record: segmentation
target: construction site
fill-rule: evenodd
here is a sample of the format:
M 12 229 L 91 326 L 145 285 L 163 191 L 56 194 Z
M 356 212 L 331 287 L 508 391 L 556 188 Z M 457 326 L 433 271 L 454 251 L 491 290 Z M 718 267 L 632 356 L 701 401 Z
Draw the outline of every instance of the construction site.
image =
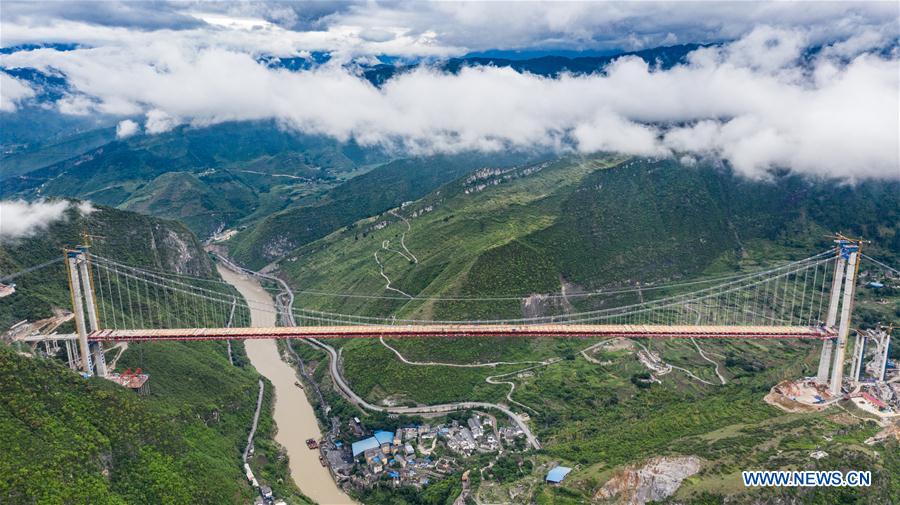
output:
M 794 412 L 805 412 L 823 410 L 836 403 L 849 400 L 858 409 L 875 417 L 885 425 L 891 424 L 900 419 L 900 370 L 895 362 L 889 358 L 892 327 L 857 331 L 856 338 L 851 361 L 849 365 L 850 373 L 842 378 L 838 391 L 820 376 L 784 381 L 773 387 L 766 401 L 787 411 Z

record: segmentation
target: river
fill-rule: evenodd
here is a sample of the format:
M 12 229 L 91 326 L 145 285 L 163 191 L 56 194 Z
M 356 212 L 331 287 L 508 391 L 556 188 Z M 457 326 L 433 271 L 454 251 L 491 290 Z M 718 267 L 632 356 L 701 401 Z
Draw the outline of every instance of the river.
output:
M 285 448 L 289 457 L 291 477 L 303 493 L 322 505 L 337 505 L 356 503 L 339 489 L 327 469 L 319 464 L 319 451 L 308 449 L 304 440 L 311 438 L 320 439 L 321 435 L 313 409 L 303 390 L 295 386 L 297 379 L 294 369 L 281 359 L 275 340 L 245 340 L 246 352 L 253 366 L 273 384 L 275 391 L 274 419 L 277 429 L 275 440 Z M 251 325 L 255 327 L 267 327 L 276 326 L 275 307 L 273 299 L 254 278 L 240 274 L 219 265 L 218 270 L 223 279 L 231 284 L 249 301 L 255 305 L 269 307 L 264 310 L 253 309 L 251 313 Z

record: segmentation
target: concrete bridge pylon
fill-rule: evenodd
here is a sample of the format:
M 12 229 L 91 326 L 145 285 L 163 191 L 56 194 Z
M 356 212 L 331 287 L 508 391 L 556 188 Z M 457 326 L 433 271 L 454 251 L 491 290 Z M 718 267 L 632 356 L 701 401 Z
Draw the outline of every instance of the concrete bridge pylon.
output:
M 838 326 L 834 337 L 825 340 L 822 347 L 816 380 L 821 384 L 827 385 L 832 396 L 841 395 L 846 353 L 855 297 L 856 281 L 858 272 L 862 241 L 849 239 L 839 235 L 835 241 L 837 250 L 829 304 L 825 324 L 826 328 L 830 330 Z M 852 374 L 858 373 L 855 365 Z
M 78 341 L 78 352 L 82 371 L 88 375 L 97 375 L 103 377 L 107 376 L 107 371 L 102 342 L 88 342 L 88 335 L 99 330 L 100 328 L 89 265 L 89 254 L 86 246 L 81 246 L 77 248 L 66 250 L 68 278 L 73 306 L 74 317 Z M 70 357 L 70 365 L 76 362 Z

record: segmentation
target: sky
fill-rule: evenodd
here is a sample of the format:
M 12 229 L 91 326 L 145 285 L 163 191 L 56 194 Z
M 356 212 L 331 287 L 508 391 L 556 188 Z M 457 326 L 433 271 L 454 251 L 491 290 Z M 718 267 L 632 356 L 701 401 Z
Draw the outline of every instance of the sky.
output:
M 274 119 L 288 129 L 420 154 L 530 148 L 583 152 L 612 151 L 656 157 L 677 156 L 689 163 L 703 157 L 722 158 L 747 177 L 766 178 L 773 168 L 838 179 L 900 178 L 900 4 L 893 2 L 359 2 L 90 2 L 3 2 L 0 45 L 77 43 L 77 50 L 36 49 L 0 55 L 2 69 L 31 68 L 66 77 L 70 91 L 48 106 L 70 115 L 104 114 L 119 117 L 118 136 L 154 135 L 184 124 L 199 126 L 238 120 Z M 427 61 L 485 51 L 610 53 L 687 43 L 716 44 L 690 53 L 686 63 L 665 70 L 632 57 L 619 58 L 600 74 L 547 78 L 503 68 L 479 67 L 448 75 L 426 64 L 376 87 L 361 78 L 355 64 L 386 56 Z M 0 72 L 0 113 L 12 114 L 33 104 L 39 88 Z M 314 52 L 329 52 L 331 61 L 312 70 L 299 72 L 265 66 L 260 57 L 307 57 Z

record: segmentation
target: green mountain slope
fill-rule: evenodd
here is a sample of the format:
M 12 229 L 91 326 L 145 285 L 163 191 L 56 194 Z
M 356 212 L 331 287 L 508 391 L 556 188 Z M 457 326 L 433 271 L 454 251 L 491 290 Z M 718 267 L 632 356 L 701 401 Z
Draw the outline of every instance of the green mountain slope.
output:
M 258 494 L 245 479 L 240 459 L 256 405 L 259 375 L 250 367 L 241 343 L 232 344 L 236 367 L 229 363 L 227 348 L 223 342 L 131 344 L 119 357 L 116 371 L 137 367 L 150 374 L 149 395 L 143 397 L 101 378 L 86 379 L 65 367 L 62 359 L 21 356 L 14 351 L 31 352 L 30 346 L 3 343 L 0 352 L 0 503 L 150 503 L 248 503 Z M 82 232 L 92 235 L 92 252 L 130 264 L 198 276 L 216 276 L 213 265 L 193 234 L 184 225 L 103 206 L 85 217 L 71 208 L 66 219 L 53 223 L 44 233 L 0 245 L 0 270 L 6 275 L 62 256 L 62 248 L 83 242 Z M 71 305 L 62 262 L 16 277 L 16 293 L 0 299 L 0 325 L 4 330 L 15 321 L 48 317 L 57 309 L 68 310 Z M 278 495 L 295 503 L 308 503 L 292 483 L 281 449 L 273 440 L 272 389 L 268 386 L 251 464 L 259 479 L 271 485 Z M 123 349 L 107 349 L 108 360 Z M 58 331 L 72 331 L 70 322 Z
M 49 149 L 43 159 L 26 153 L 10 159 L 10 168 L 3 171 L 3 195 L 77 197 L 112 206 L 129 206 L 134 198 L 159 217 L 182 216 L 184 204 L 192 203 L 186 198 L 173 199 L 169 187 L 176 181 L 164 176 L 174 172 L 195 175 L 194 189 L 223 198 L 226 202 L 205 201 L 191 212 L 186 221 L 193 230 L 205 237 L 222 226 L 232 226 L 256 211 L 267 213 L 282 209 L 296 201 L 334 185 L 336 180 L 351 176 L 354 171 L 385 160 L 377 151 L 363 149 L 353 144 L 341 144 L 332 140 L 285 131 L 272 122 L 244 122 L 222 124 L 203 128 L 181 127 L 159 135 L 141 135 L 109 142 L 62 161 L 56 160 Z M 82 147 L 98 140 L 94 136 L 83 139 L 74 138 L 70 142 Z M 53 163 L 39 168 L 34 167 L 42 159 Z M 77 148 L 60 148 L 61 152 L 80 152 Z
M 559 277 L 582 288 L 594 289 L 615 284 L 690 278 L 708 270 L 710 266 L 730 270 L 746 265 L 790 257 L 802 257 L 826 249 L 831 243 L 825 236 L 838 230 L 872 240 L 876 251 L 894 259 L 900 252 L 900 184 L 869 181 L 850 187 L 785 175 L 773 181 L 749 181 L 712 166 L 684 167 L 672 160 L 655 161 L 635 160 L 615 170 L 593 173 L 566 197 L 553 224 L 482 256 L 473 266 L 460 292 L 469 295 L 494 295 L 508 293 L 513 284 L 504 285 L 491 277 L 499 272 L 519 272 L 523 276 L 547 281 L 534 292 L 561 291 Z M 520 251 L 525 249 L 539 266 L 520 267 L 516 262 Z
M 556 313 L 594 308 L 592 298 L 525 305 L 528 295 L 725 274 L 810 255 L 832 245 L 826 235 L 837 230 L 871 239 L 867 252 L 895 264 L 900 256 L 900 184 L 869 182 L 847 187 L 780 174 L 770 181 L 749 181 L 715 166 L 685 167 L 674 161 L 593 157 L 524 165 L 511 169 L 480 170 L 453 181 L 401 209 L 372 216 L 289 252 L 277 267 L 297 291 L 296 306 L 344 313 L 421 318 L 474 319 Z M 427 404 L 469 400 L 502 402 L 530 415 L 545 451 L 533 457 L 536 464 L 562 463 L 576 468 L 570 482 L 560 488 L 538 488 L 533 499 L 539 503 L 584 503 L 594 498 L 600 486 L 623 465 L 662 455 L 700 455 L 705 469 L 684 486 L 682 501 L 778 502 L 774 494 L 743 494 L 738 471 L 745 468 L 866 469 L 879 477 L 871 490 L 849 490 L 844 498 L 861 503 L 882 503 L 896 487 L 897 458 L 885 458 L 897 446 L 860 450 L 860 442 L 878 431 L 866 423 L 830 411 L 812 416 L 789 415 L 764 403 L 763 396 L 781 379 L 814 374 L 819 351 L 816 342 L 698 341 L 716 365 L 703 358 L 691 340 L 642 340 L 623 350 L 597 352 L 590 362 L 580 352 L 597 341 L 546 339 L 405 339 L 340 341 L 343 370 L 353 389 L 374 403 Z M 900 317 L 900 299 L 881 306 L 863 289 L 856 310 L 860 325 L 869 317 L 885 322 Z M 640 383 L 648 370 L 635 356 L 644 345 L 678 368 L 653 385 Z M 481 497 L 497 502 L 543 478 L 537 472 Z M 393 351 L 412 361 L 467 364 L 500 361 L 521 363 L 475 368 L 404 364 Z M 509 300 L 477 301 L 410 299 L 402 293 L 424 297 L 513 297 Z M 808 489 L 786 495 L 803 503 L 825 498 Z M 833 456 L 816 466 L 808 456 L 817 446 Z M 548 357 L 562 360 L 521 372 Z
M 271 215 L 239 234 L 229 242 L 229 249 L 234 257 L 245 264 L 255 267 L 260 267 L 280 257 L 290 250 L 318 239 L 339 228 L 347 226 L 360 219 L 389 209 L 407 201 L 419 198 L 445 183 L 482 166 L 508 166 L 529 158 L 529 154 L 509 153 L 501 155 L 466 154 L 451 156 L 445 155 L 422 158 L 396 160 L 378 167 L 363 175 L 353 178 L 323 195 L 315 201 Z
M 706 273 L 727 272 L 762 262 L 818 252 L 830 244 L 826 234 L 836 230 L 871 238 L 875 251 L 890 259 L 900 255 L 900 200 L 898 183 L 862 183 L 850 188 L 788 176 L 770 182 L 748 181 L 716 167 L 683 167 L 672 161 L 567 158 L 555 162 L 521 166 L 512 170 L 484 170 L 455 181 L 392 214 L 387 212 L 368 218 L 294 251 L 278 264 L 287 277 L 305 290 L 387 296 L 396 300 L 306 295 L 297 303 L 306 307 L 383 316 L 398 315 L 449 318 L 521 317 L 521 301 L 482 303 L 407 301 L 402 294 L 387 289 L 373 254 L 377 253 L 393 288 L 416 296 L 525 296 L 571 289 L 593 289 L 613 285 L 687 278 Z M 416 258 L 416 263 L 400 254 L 404 244 Z
M 79 133 L 60 138 L 50 139 L 39 143 L 9 146 L 8 151 L 0 154 L 0 164 L 3 168 L 0 172 L 0 181 L 25 174 L 38 169 L 75 157 L 113 141 L 115 137 L 115 128 L 102 128 Z
M 782 218 L 778 184 L 745 181 L 714 168 L 696 169 L 658 162 L 604 158 L 574 158 L 507 169 L 482 170 L 450 183 L 393 214 L 385 213 L 365 219 L 291 252 L 278 264 L 281 271 L 299 291 L 296 306 L 348 314 L 458 320 L 515 317 L 594 308 L 592 299 L 572 299 L 566 304 L 545 304 L 525 311 L 523 299 L 532 294 L 588 289 L 637 281 L 645 282 L 725 273 L 784 256 L 802 257 L 828 245 L 824 234 L 840 221 L 806 222 L 809 213 L 798 205 L 796 215 Z M 381 343 L 362 340 L 344 343 L 346 371 L 358 388 L 375 400 L 390 396 L 425 402 L 499 398 L 504 387 L 484 384 L 485 373 L 454 369 L 403 366 Z M 529 360 L 570 353 L 573 345 L 513 339 L 503 342 L 477 340 L 398 341 L 392 345 L 409 358 L 424 361 L 476 362 Z M 755 214 L 732 214 L 737 197 L 714 189 L 743 187 L 743 198 L 765 197 L 749 211 L 761 214 L 768 236 L 746 224 Z M 880 231 L 890 239 L 898 204 L 888 197 L 879 213 L 885 220 L 873 229 L 843 228 L 849 232 Z M 891 194 L 890 188 L 875 185 L 853 189 L 844 200 L 862 205 L 874 198 Z M 477 301 L 408 299 L 403 293 L 420 297 L 514 297 L 508 300 Z M 807 205 L 812 207 L 827 186 L 809 185 Z M 320 293 L 350 293 L 363 296 L 329 296 Z M 388 290 L 382 271 L 392 281 Z M 376 372 L 370 364 L 382 363 Z M 653 176 L 662 177 L 654 187 Z
M 212 233 L 225 222 L 233 222 L 246 214 L 246 209 L 254 207 L 257 203 L 257 196 L 253 188 L 230 172 L 219 172 L 201 176 L 188 172 L 170 172 L 161 175 L 132 193 L 127 200 L 119 204 L 120 208 L 154 216 L 177 220 L 204 235 Z
M 182 224 L 106 207 L 102 207 L 86 216 L 82 215 L 74 208 L 67 209 L 65 218 L 51 224 L 44 232 L 32 237 L 4 242 L 0 248 L 0 272 L 7 274 L 21 271 L 29 267 L 62 258 L 64 247 L 71 247 L 85 242 L 84 234 L 88 234 L 94 252 L 131 264 L 201 276 L 213 275 L 212 267 L 195 236 Z M 46 268 L 15 278 L 18 288 L 16 295 L 0 299 L 0 327 L 5 328 L 22 319 L 36 319 L 50 316 L 53 307 L 71 308 L 64 263 L 59 262 Z

